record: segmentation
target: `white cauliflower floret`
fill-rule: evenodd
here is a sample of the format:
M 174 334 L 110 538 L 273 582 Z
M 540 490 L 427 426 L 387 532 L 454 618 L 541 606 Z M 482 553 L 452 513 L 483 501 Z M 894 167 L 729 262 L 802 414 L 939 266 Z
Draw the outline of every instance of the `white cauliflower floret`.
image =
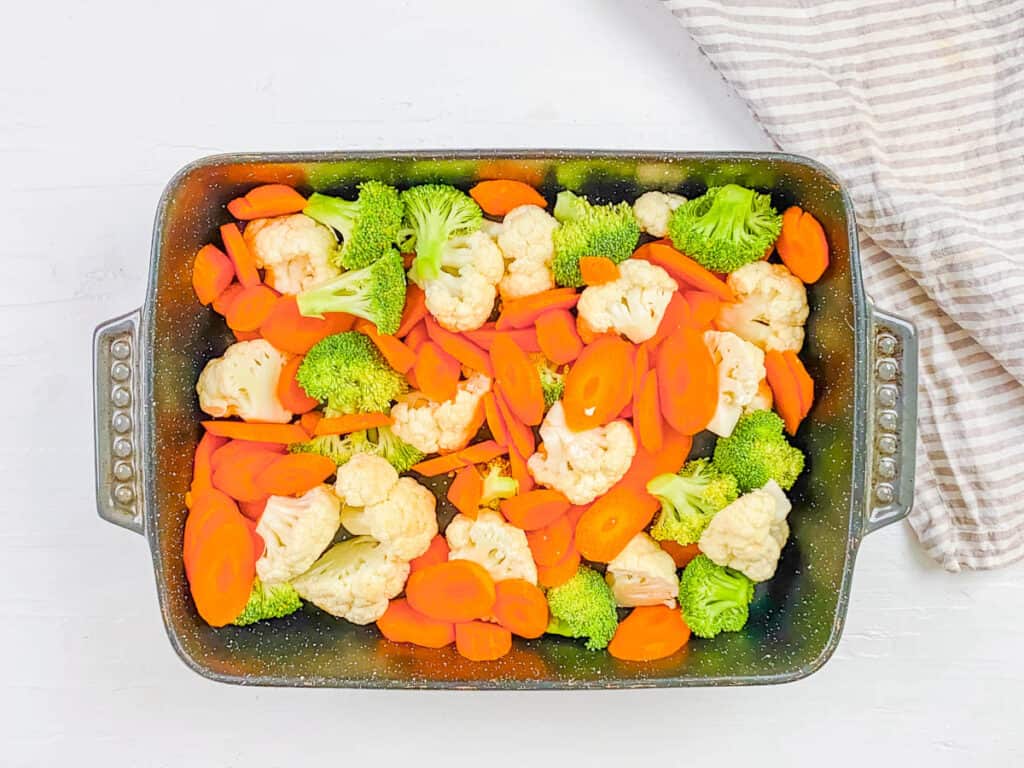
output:
M 607 566 L 605 578 L 615 597 L 617 605 L 625 607 L 646 606 L 664 604 L 673 607 L 679 588 L 674 559 L 647 534 L 642 532 L 634 536 L 626 546 Z
M 539 430 L 543 442 L 538 451 L 528 458 L 527 468 L 538 483 L 559 490 L 575 505 L 587 504 L 606 492 L 625 475 L 635 455 L 636 447 L 632 430 L 624 421 L 613 421 L 604 426 L 575 433 L 567 427 L 562 405 L 559 401 L 548 412 Z
M 790 502 L 775 481 L 771 480 L 764 486 L 740 497 L 717 513 L 712 519 L 698 541 L 700 550 L 716 563 L 740 571 L 757 583 L 773 578 L 783 546 L 790 535 L 786 518 L 791 508 Z
M 513 209 L 506 214 L 496 240 L 507 262 L 506 273 L 499 283 L 499 290 L 503 299 L 508 300 L 539 293 L 554 287 L 554 279 L 551 270 L 551 262 L 554 254 L 553 233 L 559 226 L 557 220 L 537 205 L 522 205 Z
M 380 618 L 387 609 L 390 600 L 401 592 L 409 575 L 410 567 L 408 562 L 389 557 L 381 544 L 369 536 L 358 536 L 335 545 L 314 563 L 311 568 L 292 582 L 300 596 L 325 611 L 359 625 L 369 624 Z
M 387 498 L 398 481 L 399 477 L 397 471 L 385 458 L 369 453 L 357 453 L 337 470 L 335 491 L 346 505 L 354 507 L 362 507 L 379 503 Z M 365 533 L 362 531 L 353 531 L 349 528 L 352 533 Z
M 369 535 L 383 544 L 386 554 L 396 559 L 408 561 L 420 556 L 428 549 L 431 541 L 438 532 L 436 513 L 436 496 L 411 477 L 403 477 L 394 484 L 384 499 L 366 506 L 349 506 L 347 501 L 341 512 L 341 521 L 344 528 L 354 534 Z
M 462 514 L 456 515 L 448 525 L 445 535 L 450 551 L 449 560 L 469 560 L 481 565 L 496 581 L 517 578 L 537 585 L 537 570 L 525 533 L 520 529 L 508 523 L 497 512 L 482 509 L 475 520 Z
M 715 413 L 706 428 L 715 434 L 724 437 L 730 436 L 745 408 L 758 397 L 759 389 L 766 376 L 763 351 L 755 345 L 730 332 L 706 331 L 703 337 L 715 363 L 718 373 L 718 400 Z
M 475 425 L 483 397 L 491 389 L 491 381 L 487 376 L 478 373 L 459 383 L 456 396 L 452 399 L 441 403 L 431 400 L 420 392 L 415 391 L 401 397 L 390 412 L 393 419 L 392 432 L 404 441 L 425 454 L 461 449 L 473 436 Z
M 635 200 L 633 206 L 634 214 L 642 230 L 655 237 L 662 238 L 668 234 L 668 225 L 673 211 L 688 200 L 684 197 L 673 193 L 666 193 L 658 191 L 651 191 L 643 194 Z
M 237 416 L 249 421 L 288 423 L 294 415 L 282 405 L 277 394 L 277 385 L 287 357 L 265 340 L 258 339 L 234 343 L 221 357 L 210 360 L 201 372 L 196 386 L 200 408 L 206 413 L 217 418 Z
M 798 352 L 802 346 L 804 338 L 804 325 L 809 313 L 805 286 L 801 280 L 793 275 L 785 266 L 764 261 L 756 261 L 739 268 L 728 276 L 727 283 L 736 295 L 736 302 L 722 304 L 716 319 L 716 326 L 721 330 L 728 330 L 765 350 L 791 351 Z
M 266 584 L 287 582 L 306 571 L 330 544 L 340 525 L 340 501 L 327 485 L 320 485 L 295 498 L 291 497 L 271 496 L 255 529 L 265 542 L 265 550 L 256 563 L 256 575 Z
M 618 265 L 620 276 L 614 281 L 585 288 L 579 299 L 577 307 L 578 313 L 594 331 L 599 333 L 611 330 L 623 334 L 635 343 L 640 343 L 654 336 L 673 294 L 678 288 L 677 284 L 662 267 L 640 260 L 629 259 Z
M 298 294 L 337 276 L 342 272 L 330 261 L 337 247 L 337 240 L 331 229 L 301 213 L 291 215 L 253 220 L 246 225 L 243 236 L 258 266 L 266 270 L 265 282 L 279 292 L 287 294 Z
M 477 329 L 485 323 L 492 312 L 497 293 L 496 286 L 504 273 L 504 259 L 501 251 L 493 239 L 484 232 L 479 230 L 469 235 L 452 238 L 445 245 L 441 256 L 440 273 L 437 278 L 418 281 L 424 291 L 426 308 L 444 328 L 458 332 Z
M 743 415 L 759 410 L 771 410 L 773 406 L 773 395 L 769 385 L 765 378 L 759 384 L 758 389 L 754 397 L 743 409 Z

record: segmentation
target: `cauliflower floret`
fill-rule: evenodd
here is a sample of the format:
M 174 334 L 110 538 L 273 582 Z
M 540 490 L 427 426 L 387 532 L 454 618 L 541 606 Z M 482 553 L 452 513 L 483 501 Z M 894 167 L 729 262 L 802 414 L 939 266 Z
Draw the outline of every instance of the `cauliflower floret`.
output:
M 792 506 L 781 489 L 772 479 L 764 486 L 740 497 L 715 515 L 699 539 L 700 550 L 718 565 L 730 567 L 743 573 L 756 583 L 773 578 L 783 546 L 790 535 L 786 519 Z
M 196 386 L 200 408 L 208 414 L 217 418 L 237 416 L 250 421 L 285 423 L 290 421 L 293 414 L 282 405 L 277 394 L 277 385 L 287 358 L 265 339 L 237 342 L 230 346 L 221 357 L 210 360 L 201 372 Z
M 539 430 L 543 442 L 538 451 L 528 458 L 527 468 L 538 483 L 559 490 L 575 505 L 587 504 L 606 492 L 625 475 L 630 466 L 636 451 L 633 432 L 624 421 L 614 421 L 604 426 L 575 433 L 567 427 L 562 403 L 558 401 L 548 412 Z
M 678 289 L 678 285 L 663 268 L 645 261 L 629 259 L 618 265 L 620 276 L 614 281 L 585 288 L 580 297 L 577 307 L 579 315 L 598 333 L 613 330 L 626 336 L 635 343 L 640 343 L 654 336 L 673 293 Z
M 456 398 L 440 403 L 432 401 L 420 392 L 415 391 L 401 397 L 390 412 L 393 419 L 392 432 L 405 442 L 425 454 L 460 449 L 473 437 L 477 414 L 484 396 L 491 388 L 491 381 L 487 376 L 478 373 L 459 383 Z
M 408 562 L 389 557 L 381 544 L 369 536 L 358 536 L 335 545 L 314 563 L 311 568 L 293 581 L 293 585 L 301 597 L 327 612 L 359 625 L 369 624 L 380 618 L 387 609 L 389 600 L 401 592 L 409 575 L 410 567 Z
M 673 193 L 666 193 L 658 191 L 651 191 L 643 194 L 635 200 L 633 206 L 634 214 L 642 230 L 655 237 L 662 238 L 668 234 L 668 225 L 673 211 L 688 200 L 684 197 Z
M 704 334 L 704 341 L 714 360 L 718 373 L 718 401 L 715 413 L 706 428 L 715 434 L 724 437 L 730 436 L 745 407 L 757 398 L 760 386 L 765 380 L 764 352 L 757 346 L 728 331 L 722 332 L 708 330 Z
M 762 379 L 758 386 L 757 392 L 754 397 L 748 404 L 743 407 L 743 415 L 759 410 L 771 410 L 773 406 L 773 395 L 769 385 L 766 379 Z
M 448 525 L 445 535 L 450 551 L 449 560 L 465 559 L 475 562 L 487 570 L 495 581 L 518 578 L 537 585 L 537 570 L 525 533 L 520 529 L 507 523 L 498 512 L 482 509 L 475 520 L 462 514 L 456 515 Z
M 804 325 L 809 313 L 805 285 L 783 265 L 759 260 L 741 267 L 728 276 L 727 282 L 737 297 L 736 303 L 722 304 L 715 323 L 719 329 L 730 331 L 765 350 L 799 351 L 804 341 Z
M 499 290 L 503 299 L 508 300 L 530 295 L 553 288 L 555 284 L 551 269 L 551 261 L 554 254 L 553 233 L 559 226 L 555 218 L 536 205 L 521 205 L 507 212 L 497 238 L 498 244 L 508 262 L 505 275 L 499 284 Z
M 454 237 L 445 244 L 441 259 L 441 272 L 437 278 L 419 281 L 424 291 L 426 308 L 444 328 L 458 332 L 477 329 L 486 322 L 492 311 L 497 294 L 496 286 L 504 273 L 504 259 L 501 251 L 493 239 L 484 232 L 478 230 L 470 235 Z
M 253 220 L 246 225 L 243 237 L 256 261 L 257 266 L 266 269 L 265 282 L 280 293 L 297 294 L 340 275 L 341 271 L 330 261 L 337 248 L 337 240 L 331 229 L 303 214 L 298 214 Z
M 256 563 L 256 574 L 266 584 L 287 582 L 307 570 L 330 544 L 340 525 L 340 501 L 327 485 L 320 485 L 296 498 L 271 495 L 255 529 L 265 542 L 265 550 Z
M 383 544 L 386 554 L 392 558 L 408 561 L 420 556 L 427 550 L 432 539 L 438 532 L 436 513 L 436 499 L 433 493 L 412 478 L 403 477 L 394 484 L 384 499 L 366 506 L 348 506 L 348 499 L 341 512 L 341 521 L 344 528 L 354 534 L 371 536 Z
M 369 453 L 357 453 L 338 469 L 335 486 L 335 491 L 345 504 L 352 507 L 364 507 L 382 502 L 389 496 L 399 479 L 398 472 L 385 458 Z M 364 531 L 354 531 L 346 525 L 352 533 L 364 533 Z
M 661 604 L 673 607 L 679 588 L 674 559 L 647 534 L 642 532 L 632 538 L 626 546 L 607 566 L 605 578 L 615 597 L 617 605 L 625 607 L 646 606 Z

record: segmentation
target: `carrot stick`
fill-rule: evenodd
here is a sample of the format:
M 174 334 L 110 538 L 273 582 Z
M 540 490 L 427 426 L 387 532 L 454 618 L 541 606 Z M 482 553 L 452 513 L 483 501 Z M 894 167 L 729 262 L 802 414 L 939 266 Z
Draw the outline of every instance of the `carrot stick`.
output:
M 480 182 L 470 188 L 469 193 L 485 213 L 495 216 L 503 216 L 515 208 L 524 205 L 533 205 L 544 208 L 548 205 L 544 197 L 531 186 L 520 181 L 501 179 L 495 179 Z
M 531 327 L 498 331 L 494 327 L 494 323 L 488 323 L 480 328 L 472 331 L 467 331 L 463 334 L 475 344 L 484 350 L 489 351 L 495 338 L 499 336 L 506 336 L 512 339 L 525 353 L 535 353 L 540 351 L 535 328 Z
M 283 184 L 267 184 L 254 188 L 243 196 L 236 198 L 228 203 L 227 207 L 232 216 L 240 220 L 250 220 L 258 218 L 267 218 L 297 213 L 301 212 L 306 207 L 306 199 L 292 188 Z
M 477 517 L 483 492 L 483 479 L 474 465 L 467 465 L 456 470 L 454 478 L 447 491 L 446 497 L 459 512 L 473 518 Z
M 564 557 L 572 545 L 574 534 L 574 524 L 570 522 L 569 514 L 564 514 L 551 523 L 542 528 L 527 532 L 526 536 L 535 562 L 539 566 L 552 566 Z
M 690 637 L 690 629 L 684 621 L 681 610 L 663 605 L 637 607 L 620 623 L 608 647 L 608 652 L 615 658 L 627 661 L 644 662 L 656 660 L 670 656 L 685 646 Z
M 813 407 L 814 391 L 814 383 L 802 362 L 795 352 L 791 350 L 786 350 L 783 355 L 790 371 L 797 383 L 801 405 L 801 418 L 805 418 Z
M 523 579 L 508 579 L 496 583 L 496 599 L 494 605 L 494 616 L 500 625 L 516 635 L 529 639 L 540 637 L 546 631 L 549 621 L 548 605 L 543 592 L 535 585 Z
M 267 320 L 278 300 L 278 294 L 267 286 L 258 284 L 244 289 L 233 299 L 226 318 L 228 326 L 236 332 L 251 332 L 258 331 L 261 325 Z
M 667 540 L 658 542 L 661 548 L 666 552 L 672 556 L 677 568 L 684 568 L 696 557 L 701 554 L 698 544 L 694 543 L 687 545 L 681 545 L 674 541 Z
M 450 622 L 439 621 L 420 614 L 411 607 L 406 599 L 395 599 L 390 602 L 387 610 L 376 622 L 377 627 L 385 638 L 393 642 L 408 643 L 428 648 L 441 648 L 455 642 L 455 626 Z
M 562 401 L 567 425 L 571 430 L 580 431 L 600 426 L 615 418 L 631 400 L 633 383 L 633 348 L 631 344 L 615 337 L 608 337 L 596 341 L 585 348 L 566 375 L 564 393 Z
M 521 421 L 512 411 L 502 390 L 496 390 L 495 395 L 496 403 L 504 425 L 508 433 L 510 442 L 521 457 L 527 458 L 533 454 L 535 449 L 535 437 L 532 429 Z M 523 491 L 522 485 L 519 491 Z
M 451 332 L 441 327 L 429 314 L 424 321 L 427 334 L 433 342 L 467 368 L 484 373 L 490 377 L 493 376 L 491 362 L 487 352 L 479 347 L 463 334 Z
M 224 462 L 213 472 L 212 479 L 214 487 L 237 501 L 254 502 L 261 500 L 270 493 L 261 488 L 259 477 L 271 464 L 284 457 L 277 453 L 266 451 L 249 451 L 234 458 L 230 463 Z
M 663 425 L 659 402 L 659 391 L 656 371 L 649 371 L 645 377 L 633 416 L 638 438 L 643 447 L 652 452 L 660 451 L 663 443 Z
M 495 441 L 502 445 L 509 445 L 510 437 L 498 407 L 494 392 L 487 392 L 484 396 L 483 400 L 487 425 L 490 432 Z
M 423 476 L 435 476 L 454 471 L 468 464 L 484 463 L 507 453 L 507 448 L 494 440 L 480 442 L 457 451 L 420 462 L 412 466 L 412 470 Z
M 429 338 L 426 328 L 425 323 L 419 322 L 408 332 L 404 338 L 404 344 L 415 352 L 419 349 L 423 342 L 427 341 Z
M 261 335 L 280 351 L 297 355 L 303 355 L 317 343 L 327 336 L 351 330 L 356 317 L 343 313 L 325 313 L 323 318 L 304 317 L 300 314 L 294 296 L 286 295 L 279 297 L 260 327 Z
M 575 532 L 575 544 L 583 557 L 594 562 L 608 563 L 617 556 L 634 536 L 646 527 L 659 507 L 658 501 L 644 490 L 625 485 L 620 482 L 607 493 L 596 500 L 584 513 L 580 519 Z
M 316 423 L 313 433 L 316 436 L 345 434 L 358 431 L 392 425 L 393 419 L 389 414 L 379 413 L 356 413 L 322 418 Z
M 238 502 L 239 511 L 248 519 L 258 523 L 265 509 L 269 497 L 253 502 Z
M 775 245 L 780 257 L 787 268 L 802 281 L 809 284 L 816 282 L 822 275 L 829 265 L 829 247 L 823 228 L 815 217 L 795 205 L 783 212 L 781 233 Z
M 190 487 L 191 498 L 203 491 L 213 489 L 212 476 L 214 469 L 214 456 L 227 442 L 225 438 L 212 435 L 205 432 L 197 445 L 194 457 L 192 481 Z
M 220 232 L 223 244 L 227 254 L 233 262 L 238 279 L 242 286 L 246 288 L 259 285 L 261 281 L 256 262 L 242 236 L 236 224 L 230 223 L 220 227 Z
M 271 453 L 280 455 L 285 452 L 286 447 L 280 444 L 264 442 L 254 442 L 242 440 L 229 440 L 221 445 L 218 449 L 214 451 L 210 459 L 210 467 L 212 471 L 218 470 L 222 465 L 229 464 L 246 454 L 253 452 Z M 215 438 L 213 439 L 225 440 L 225 438 Z
M 581 561 L 580 553 L 574 547 L 570 547 L 561 560 L 550 566 L 537 566 L 539 586 L 549 589 L 563 584 L 573 577 L 578 571 Z
M 404 309 L 399 327 L 395 334 L 399 338 L 405 338 L 414 327 L 428 315 L 425 303 L 425 294 L 419 286 L 410 282 L 407 287 Z
M 662 343 L 658 353 L 657 367 L 660 405 L 662 414 L 666 422 L 679 432 L 692 435 L 704 429 L 710 421 L 717 407 L 718 393 L 718 377 L 716 367 L 710 353 L 704 344 L 702 334 L 695 329 L 684 328 L 677 331 Z
M 526 462 L 526 458 L 512 444 L 509 448 L 509 456 L 511 475 L 517 481 L 519 492 L 524 493 L 530 491 L 534 486 L 533 476 L 529 473 Z
M 369 337 L 391 367 L 400 373 L 405 373 L 415 365 L 418 355 L 395 336 L 380 334 L 375 325 L 366 320 L 360 319 L 355 322 L 355 329 Z
M 505 447 L 493 440 L 479 442 L 466 447 L 457 452 L 460 458 L 467 464 L 472 464 L 485 463 L 506 453 Z
M 572 362 L 578 357 L 583 348 L 583 343 L 577 331 L 575 317 L 567 310 L 551 310 L 538 317 L 536 321 L 537 340 L 544 355 L 555 364 L 562 365 Z
M 490 350 L 490 357 L 496 384 L 499 388 L 510 410 L 526 425 L 536 425 L 542 421 L 544 413 L 544 401 L 539 372 L 527 355 L 512 339 L 506 336 L 500 336 L 495 339 Z
M 684 295 L 690 310 L 690 320 L 688 324 L 700 330 L 706 330 L 710 328 L 718 313 L 721 303 L 718 297 L 713 294 L 702 291 L 687 291 Z
M 620 277 L 620 271 L 617 264 L 609 258 L 601 256 L 583 256 L 579 261 L 582 278 L 585 285 L 590 286 L 596 286 L 615 281 Z
M 290 359 L 282 369 L 277 388 L 277 396 L 283 407 L 294 414 L 302 414 L 312 410 L 317 407 L 319 401 L 308 396 L 297 381 L 295 375 L 303 360 L 302 357 L 297 356 Z
M 673 278 L 697 289 L 711 293 L 724 301 L 734 301 L 735 297 L 728 285 L 698 263 L 669 245 L 662 242 L 652 242 L 641 246 L 634 252 L 633 258 L 646 260 L 665 269 Z
M 299 424 L 287 424 L 248 422 L 229 420 L 205 420 L 200 422 L 206 431 L 219 436 L 240 440 L 286 444 L 306 441 L 309 437 Z
M 516 495 L 501 502 L 500 511 L 511 524 L 525 531 L 537 530 L 553 523 L 567 512 L 571 504 L 561 492 L 549 489 L 538 489 Z
M 300 424 L 302 428 L 309 436 L 313 436 L 317 425 L 324 415 L 319 411 L 310 411 L 301 415 Z
M 193 263 L 192 284 L 197 297 L 202 305 L 209 305 L 219 297 L 234 280 L 235 272 L 234 264 L 222 251 L 211 244 L 206 244 L 198 252 Z
M 784 421 L 786 430 L 790 435 L 795 435 L 803 418 L 803 407 L 799 383 L 789 366 L 783 354 L 776 350 L 769 350 L 765 355 L 765 366 L 768 382 L 773 394 L 774 407 Z
M 500 331 L 531 326 L 540 315 L 552 309 L 570 309 L 576 305 L 579 295 L 574 288 L 558 288 L 508 301 L 503 304 L 502 311 L 495 325 L 496 330 Z
M 439 402 L 451 400 L 456 396 L 458 384 L 461 374 L 461 369 L 457 360 L 431 341 L 426 341 L 418 348 L 416 361 L 413 368 L 415 377 L 421 391 L 432 400 Z
M 255 576 L 255 548 L 249 529 L 240 513 L 236 511 L 224 515 L 207 535 L 197 542 L 187 572 L 191 593 L 200 617 L 213 627 L 224 626 L 238 617 L 247 604 Z
M 472 661 L 490 661 L 498 659 L 510 652 L 512 645 L 512 638 L 509 629 L 482 620 L 456 624 L 455 629 L 455 637 L 456 649 L 460 655 Z
M 411 607 L 420 613 L 442 621 L 463 622 L 491 615 L 496 595 L 494 581 L 483 567 L 472 561 L 459 559 L 437 564 L 411 574 L 406 585 L 406 596 Z
M 214 299 L 211 305 L 214 310 L 225 318 L 235 298 L 245 289 L 237 282 L 231 282 L 218 297 Z
M 435 564 L 448 561 L 449 552 L 449 548 L 445 539 L 440 533 L 432 539 L 426 552 L 418 557 L 410 561 L 410 567 L 412 573 Z

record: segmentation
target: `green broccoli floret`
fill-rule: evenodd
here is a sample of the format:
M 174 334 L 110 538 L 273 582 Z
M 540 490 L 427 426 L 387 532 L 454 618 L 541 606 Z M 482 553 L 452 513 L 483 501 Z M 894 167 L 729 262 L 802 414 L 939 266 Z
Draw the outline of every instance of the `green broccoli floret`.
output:
M 393 334 L 399 329 L 406 296 L 406 284 L 404 267 L 400 254 L 392 248 L 388 253 L 366 267 L 345 272 L 338 276 L 298 295 L 297 302 L 300 313 L 305 316 L 320 317 L 327 312 L 343 312 L 363 318 L 375 324 L 381 334 Z
M 626 202 L 606 205 L 591 205 L 585 197 L 564 190 L 557 195 L 553 215 L 562 224 L 553 234 L 555 252 L 552 262 L 552 272 L 558 286 L 579 287 L 584 285 L 578 260 L 585 256 L 605 256 L 618 264 L 630 257 L 638 242 L 640 230 L 631 206 Z
M 772 206 L 770 196 L 733 184 L 718 187 L 712 187 L 702 196 L 688 201 L 674 211 L 669 221 L 669 235 L 676 248 L 690 256 L 710 270 L 718 272 L 732 272 L 744 265 L 764 258 L 779 236 L 781 229 L 781 217 Z
M 551 617 L 547 632 L 553 634 L 576 638 L 587 638 L 586 646 L 590 651 L 606 648 L 617 628 L 617 616 L 614 595 L 601 574 L 585 566 L 581 566 L 575 575 L 565 583 L 548 591 L 547 596 Z
M 358 453 L 367 453 L 385 458 L 400 473 L 406 472 L 415 464 L 424 459 L 424 454 L 417 449 L 397 437 L 388 426 L 375 429 L 363 430 L 343 435 L 326 435 L 315 437 L 308 441 L 289 445 L 288 449 L 292 453 L 312 453 L 328 457 L 340 467 Z
M 401 193 L 401 198 L 405 208 L 405 231 L 399 236 L 404 251 L 414 246 L 416 255 L 409 277 L 416 282 L 435 279 L 440 275 L 442 251 L 447 241 L 453 236 L 470 234 L 480 228 L 483 218 L 482 211 L 473 199 L 463 192 L 451 186 L 436 184 L 429 184 L 413 187 Z
M 736 478 L 719 470 L 706 457 L 687 462 L 676 474 L 664 474 L 654 477 L 646 486 L 649 493 L 657 497 L 661 503 L 661 511 L 651 530 L 652 537 L 659 540 L 669 540 L 685 545 L 696 542 L 714 515 L 737 498 L 739 494 Z
M 387 253 L 393 246 L 403 219 L 404 209 L 398 192 L 395 188 L 378 181 L 371 180 L 360 183 L 357 201 L 350 201 L 317 193 L 310 197 L 303 212 L 319 222 L 335 229 L 341 234 L 343 241 L 337 257 L 337 265 L 347 269 L 358 269 L 369 265 Z
M 483 488 L 480 505 L 486 507 L 496 507 L 501 500 L 513 497 L 518 493 L 519 487 L 518 481 L 511 476 L 511 470 L 509 460 L 505 457 L 499 457 L 490 461 L 482 468 L 484 473 Z
M 262 620 L 280 618 L 291 614 L 298 610 L 302 604 L 299 595 L 291 584 L 285 583 L 268 586 L 264 584 L 257 578 L 254 582 L 247 605 L 243 611 L 232 623 L 238 626 L 245 626 Z
M 345 332 L 326 337 L 311 348 L 296 372 L 296 380 L 309 396 L 326 402 L 328 415 L 348 413 L 388 411 L 392 401 L 405 391 L 404 378 L 391 368 L 369 338 L 360 332 Z
M 749 606 L 754 594 L 754 583 L 742 573 L 716 564 L 705 555 L 700 555 L 691 561 L 684 570 L 680 580 L 679 603 L 686 622 L 695 635 L 705 638 L 711 638 L 723 631 L 738 631 L 746 624 L 749 614 Z
M 783 490 L 789 490 L 804 467 L 804 455 L 799 449 L 789 444 L 783 434 L 784 421 L 772 411 L 760 410 L 741 416 L 730 437 L 717 439 L 712 462 L 718 469 L 734 476 L 742 493 L 759 488 L 773 478 Z
M 567 369 L 567 365 L 560 368 L 550 361 L 543 354 L 535 353 L 530 355 L 539 373 L 545 404 L 545 410 L 549 409 L 562 398 L 564 391 L 564 378 Z

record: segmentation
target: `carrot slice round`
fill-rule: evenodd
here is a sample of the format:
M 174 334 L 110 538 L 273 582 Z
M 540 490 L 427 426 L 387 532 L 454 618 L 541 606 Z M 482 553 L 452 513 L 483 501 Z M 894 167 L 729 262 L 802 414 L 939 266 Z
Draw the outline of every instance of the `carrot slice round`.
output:
M 516 635 L 529 639 L 540 637 L 546 630 L 549 620 L 548 606 L 543 592 L 533 584 L 523 579 L 507 579 L 496 584 L 496 598 L 493 611 L 498 623 Z
M 509 336 L 497 336 L 491 346 L 490 355 L 495 380 L 512 412 L 526 425 L 535 425 L 541 422 L 544 412 L 544 401 L 539 372 L 527 355 Z
M 718 392 L 717 370 L 713 358 L 704 343 L 701 333 L 691 328 L 682 328 L 663 341 L 659 349 L 657 366 L 660 406 L 665 421 L 680 433 L 692 435 L 704 429 L 711 420 L 717 406 Z
M 683 647 L 688 641 L 691 633 L 679 609 L 661 605 L 636 607 L 619 625 L 608 647 L 609 654 L 620 660 L 642 662 L 656 660 L 670 656 Z
M 566 423 L 571 430 L 581 431 L 603 425 L 615 418 L 631 400 L 633 381 L 633 349 L 631 344 L 615 337 L 600 338 L 584 349 L 566 375 L 563 401 Z

